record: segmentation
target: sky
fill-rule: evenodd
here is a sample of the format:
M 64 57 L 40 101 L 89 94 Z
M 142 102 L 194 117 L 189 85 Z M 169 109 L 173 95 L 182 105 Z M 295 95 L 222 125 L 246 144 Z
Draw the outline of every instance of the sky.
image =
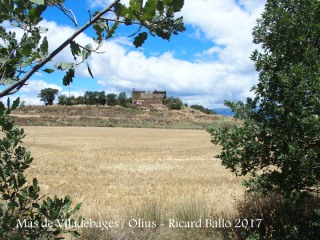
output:
M 219 108 L 224 107 L 224 100 L 238 101 L 254 96 L 250 89 L 257 83 L 258 75 L 250 58 L 251 53 L 260 47 L 252 43 L 252 30 L 264 9 L 265 0 L 186 0 L 183 9 L 177 16 L 183 16 L 186 30 L 168 41 L 158 38 L 149 36 L 147 42 L 140 48 L 135 48 L 132 44 L 133 38 L 129 36 L 137 29 L 130 27 L 121 27 L 114 38 L 107 40 L 99 50 L 99 54 L 93 54 L 88 61 L 93 73 L 94 79 L 89 76 L 86 64 L 83 64 L 76 69 L 76 75 L 70 87 L 63 86 L 62 82 L 63 74 L 58 72 L 51 74 L 39 72 L 32 76 L 28 81 L 28 85 L 24 86 L 15 96 L 20 96 L 26 105 L 39 105 L 43 104 L 37 96 L 43 88 L 57 88 L 61 94 L 77 96 L 82 95 L 87 91 L 103 91 L 107 94 L 125 92 L 130 96 L 132 89 L 148 91 L 158 90 L 167 91 L 167 96 L 179 97 L 183 102 L 190 105 L 199 104 L 209 108 Z M 51 8 L 45 15 L 44 19 L 40 24 L 49 29 L 46 34 L 51 52 L 76 31 L 74 24 L 62 14 Z M 85 24 L 89 18 L 88 11 L 100 10 L 110 4 L 112 0 L 66 0 L 65 5 L 74 12 L 79 26 Z M 52 62 L 72 62 L 73 58 L 68 47 L 52 60 Z M 75 41 L 82 44 L 93 43 L 93 31 L 89 30 L 78 37 Z M 120 1 L 127 4 L 129 0 Z

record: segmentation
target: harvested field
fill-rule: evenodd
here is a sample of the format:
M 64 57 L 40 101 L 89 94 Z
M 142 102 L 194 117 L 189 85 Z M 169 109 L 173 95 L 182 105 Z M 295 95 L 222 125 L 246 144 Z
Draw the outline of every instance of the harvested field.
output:
M 222 166 L 219 160 L 214 157 L 221 149 L 210 142 L 210 135 L 203 130 L 151 129 L 127 128 L 62 127 L 24 127 L 27 135 L 23 144 L 28 147 L 32 154 L 34 160 L 28 172 L 28 178 L 36 177 L 39 181 L 41 190 L 45 194 L 62 196 L 71 195 L 74 202 L 84 202 L 80 212 L 87 218 L 98 218 L 106 220 L 114 220 L 127 216 L 133 209 L 140 209 L 151 203 L 159 203 L 168 217 L 178 208 L 192 201 L 204 204 L 209 214 L 231 213 L 234 209 L 233 202 L 244 194 L 241 185 L 241 179 L 237 178 Z
M 61 195 L 70 194 L 76 200 L 84 203 L 82 210 L 83 214 L 87 216 L 99 214 L 103 216 L 120 216 L 124 210 L 139 206 L 145 201 L 156 200 L 161 202 L 169 209 L 189 198 L 197 198 L 206 200 L 207 205 L 214 209 L 217 205 L 221 211 L 227 210 L 232 207 L 232 199 L 242 194 L 239 180 L 221 165 L 219 160 L 214 157 L 220 148 L 210 143 L 210 137 L 207 132 L 196 130 L 139 129 L 117 128 L 46 127 L 25 127 L 27 135 L 23 144 L 28 146 L 35 159 L 28 173 L 30 177 L 37 177 L 44 193 Z

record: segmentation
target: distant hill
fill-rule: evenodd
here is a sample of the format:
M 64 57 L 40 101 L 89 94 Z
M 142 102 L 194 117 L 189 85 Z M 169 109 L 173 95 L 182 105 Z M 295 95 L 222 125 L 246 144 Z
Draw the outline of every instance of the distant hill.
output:
M 179 111 L 173 110 L 174 111 L 169 110 L 163 105 L 145 108 L 125 108 L 118 106 L 113 107 L 105 106 L 91 106 L 87 105 L 65 106 L 25 106 L 12 112 L 12 116 L 16 118 L 17 123 L 22 126 L 26 126 L 30 125 L 37 126 L 83 126 L 106 127 L 129 127 L 148 128 L 205 129 L 214 127 L 230 125 L 232 126 L 240 124 L 232 118 L 214 114 L 205 114 L 195 109 L 185 108 Z
M 213 109 L 217 114 L 225 116 L 234 116 L 234 113 L 232 112 L 230 108 L 217 108 Z

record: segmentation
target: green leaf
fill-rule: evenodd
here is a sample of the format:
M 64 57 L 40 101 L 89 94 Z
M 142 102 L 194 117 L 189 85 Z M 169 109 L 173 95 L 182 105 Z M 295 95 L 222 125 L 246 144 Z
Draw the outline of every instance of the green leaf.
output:
M 87 68 L 89 73 L 92 78 L 94 78 L 90 67 L 88 63 L 87 64 Z
M 141 32 L 143 33 L 138 33 L 140 34 L 136 37 L 135 38 L 133 43 L 136 48 L 141 47 L 142 45 L 146 40 L 148 36 L 149 35 L 145 32 Z
M 91 44 L 87 44 L 84 48 L 80 55 L 81 55 L 81 56 L 83 60 L 88 59 L 91 54 L 92 45 Z
M 127 18 L 125 18 L 124 21 L 125 21 L 125 25 L 128 26 L 132 25 L 132 20 Z
M 55 64 L 55 67 L 60 70 L 67 70 L 73 68 L 74 68 L 74 64 L 72 63 L 65 63 L 59 62 Z
M 30 2 L 40 5 L 46 4 L 45 3 L 45 1 L 43 0 L 30 0 Z
M 163 39 L 169 40 L 171 36 L 171 33 L 167 31 L 163 31 L 163 30 L 159 28 L 155 30 L 156 34 Z
M 3 200 L 9 200 L 10 199 L 10 195 L 6 194 L 3 194 L 2 196 Z
M 129 5 L 130 6 L 129 9 L 136 14 L 139 14 L 140 13 L 142 8 L 143 0 L 130 0 Z
M 160 15 L 162 15 L 164 11 L 164 3 L 162 1 L 158 1 L 157 10 L 159 11 Z
M 169 5 L 173 7 L 173 11 L 176 12 L 182 11 L 181 10 L 184 4 L 184 0 L 172 0 L 171 4 Z
M 11 101 L 10 103 L 10 98 L 8 96 L 7 101 L 7 108 L 10 109 Z
M 56 70 L 52 69 L 44 69 L 43 71 L 50 74 L 54 72 Z
M 93 29 L 95 30 L 97 37 L 97 39 L 96 37 L 98 43 L 100 43 L 102 40 L 104 36 L 104 27 L 105 25 L 103 21 L 97 21 L 97 22 L 93 24 Z
M 79 203 L 73 208 L 75 209 L 73 209 L 69 212 L 70 216 L 72 215 L 81 208 L 82 204 L 83 203 Z
M 126 14 L 127 10 L 125 6 L 119 2 L 115 4 L 114 8 L 114 12 L 118 18 L 119 17 L 124 16 Z
M 144 9 L 143 10 L 143 19 L 147 20 L 151 20 L 154 17 L 156 9 L 157 9 L 158 4 L 158 0 L 148 0 L 145 5 Z
M 69 69 L 63 79 L 63 85 L 67 86 L 70 85 L 70 84 L 73 80 L 74 74 L 75 72 L 73 68 L 72 68 L 70 69 Z
M 32 203 L 32 206 L 35 208 L 40 208 L 40 207 L 39 203 Z
M 36 12 L 37 16 L 39 16 L 41 18 L 42 13 L 46 10 L 47 6 L 48 5 L 41 5 L 36 7 Z
M 45 36 L 40 46 L 40 49 L 43 57 L 47 56 L 48 52 L 48 44 L 47 37 Z
M 112 26 L 112 27 L 108 33 L 107 39 L 108 38 L 114 37 L 113 36 L 113 35 L 119 24 L 119 22 L 115 22 Z
M 11 108 L 11 110 L 15 110 L 19 105 L 20 101 L 20 97 L 19 97 L 13 101 Z
M 5 105 L 0 101 L 0 112 L 2 113 L 5 109 Z
M 68 195 L 67 195 L 64 200 L 64 204 L 63 209 L 66 213 L 68 211 L 71 205 L 71 197 Z
M 81 54 L 81 50 L 79 46 L 75 41 L 71 41 L 70 45 L 72 56 L 73 54 L 74 60 L 76 60 L 76 56 L 79 56 Z
M 20 171 L 18 174 L 18 187 L 21 188 L 26 182 L 26 180 L 24 176 Z
M 76 231 L 74 231 L 73 233 L 72 231 L 72 235 L 77 238 L 80 238 L 81 235 L 79 235 L 81 234 Z

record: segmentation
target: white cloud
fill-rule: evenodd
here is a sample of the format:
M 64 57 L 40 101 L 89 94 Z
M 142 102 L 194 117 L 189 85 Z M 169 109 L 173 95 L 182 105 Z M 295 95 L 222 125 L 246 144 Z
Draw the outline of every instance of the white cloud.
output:
M 106 43 L 104 47 L 107 55 L 95 55 L 91 60 L 93 70 L 101 85 L 106 88 L 122 89 L 128 91 L 132 88 L 148 90 L 159 89 L 165 89 L 170 93 L 185 99 L 192 99 L 209 107 L 219 106 L 226 99 L 235 100 L 244 99 L 249 95 L 253 95 L 249 91 L 256 81 L 257 77 L 253 64 L 249 57 L 255 47 L 252 43 L 252 28 L 256 25 L 256 20 L 262 12 L 265 0 L 257 0 L 253 1 L 245 0 L 234 1 L 228 0 L 217 0 L 213 1 L 201 0 L 196 1 L 186 0 L 182 13 L 185 23 L 193 26 L 193 33 L 186 34 L 196 38 L 205 38 L 212 41 L 212 47 L 196 54 L 198 61 L 193 62 L 177 59 L 170 52 L 164 53 L 159 56 L 146 57 L 142 51 L 131 51 L 113 42 Z M 99 5 L 97 1 L 92 1 L 95 6 Z M 111 1 L 99 1 L 105 3 Z
M 132 88 L 148 90 L 167 90 L 169 94 L 173 94 L 176 96 L 196 96 L 203 101 L 203 95 L 212 95 L 211 99 L 215 101 L 205 104 L 213 105 L 212 103 L 222 102 L 227 96 L 236 99 L 252 87 L 252 80 L 246 75 L 237 74 L 237 66 L 230 66 L 212 62 L 204 62 L 194 63 L 183 60 L 177 59 L 169 52 L 165 53 L 158 57 L 147 57 L 140 51 L 127 51 L 121 47 L 109 42 L 104 45 L 105 50 L 110 55 L 95 55 L 91 60 L 92 69 L 95 75 L 100 80 L 97 82 L 106 88 L 119 88 L 129 92 Z
M 43 20 L 40 25 L 44 27 L 48 28 L 48 32 L 45 33 L 44 36 L 47 36 L 49 44 L 49 52 L 51 52 L 58 48 L 65 40 L 73 34 L 75 33 L 76 29 L 69 26 L 65 26 L 57 25 L 57 23 L 50 21 Z M 75 62 L 71 53 L 70 46 L 68 45 L 60 52 L 58 54 L 53 60 L 56 62 Z M 86 34 L 82 33 L 74 41 L 78 43 L 83 46 L 87 44 L 91 44 L 94 48 L 97 46 L 94 42 L 92 38 L 88 37 Z M 80 57 L 77 62 L 81 61 Z
M 18 96 L 22 99 L 20 100 L 23 101 L 28 105 L 43 105 L 43 102 L 41 102 L 39 97 L 37 97 L 41 90 L 45 88 L 49 88 L 58 89 L 60 92 L 62 88 L 59 86 L 55 84 L 49 84 L 43 80 L 34 80 L 32 79 L 28 81 L 26 86 L 22 87 L 20 91 L 16 94 L 14 94 Z
M 100 7 L 104 7 L 104 8 L 109 6 L 112 2 L 115 2 L 112 0 L 87 0 L 87 3 L 88 1 L 90 7 L 93 8 Z M 121 0 L 121 3 L 127 5 L 129 4 L 129 0 Z
M 147 57 L 142 50 L 131 49 L 131 42 L 126 38 L 116 38 L 105 43 L 100 50 L 105 54 L 94 54 L 89 62 L 96 82 L 108 93 L 125 91 L 129 92 L 133 88 L 145 90 L 166 90 L 170 94 L 180 97 L 189 104 L 202 104 L 206 107 L 213 107 L 220 106 L 225 99 L 235 100 L 244 99 L 248 96 L 250 89 L 256 81 L 257 77 L 253 64 L 249 58 L 252 50 L 257 47 L 252 44 L 252 29 L 255 25 L 257 19 L 262 12 L 265 0 L 238 0 L 239 4 L 232 0 L 200 0 L 196 1 L 186 0 L 182 13 L 185 23 L 192 27 L 192 32 L 181 34 L 181 37 L 203 38 L 212 42 L 212 46 L 196 54 L 197 61 L 188 61 L 175 58 L 173 45 L 171 51 L 161 53 L 161 49 L 150 49 L 158 54 Z M 51 29 L 47 34 L 51 51 L 57 47 L 76 30 L 67 26 L 60 26 L 53 22 L 43 21 L 43 25 Z M 56 57 L 54 61 L 73 61 L 68 47 Z M 112 1 L 108 0 L 91 0 L 87 2 L 93 7 L 107 6 Z M 82 34 L 75 40 L 83 44 L 94 42 L 87 35 Z M 89 76 L 85 65 L 76 70 L 77 76 Z M 37 88 L 44 88 L 45 82 L 29 83 Z M 31 88 L 27 86 L 24 94 L 31 92 Z M 188 51 L 190 46 L 180 46 Z M 74 82 L 74 86 L 78 83 L 76 78 Z M 83 94 L 81 91 L 74 94 Z M 200 39 L 199 44 L 203 44 Z
M 43 80 L 32 80 L 32 79 L 27 82 L 27 85 L 22 88 L 21 88 L 20 92 L 23 93 L 30 93 L 39 94 L 42 89 L 46 88 L 50 88 L 57 89 L 60 91 L 61 91 L 62 87 L 55 84 L 49 84 Z

